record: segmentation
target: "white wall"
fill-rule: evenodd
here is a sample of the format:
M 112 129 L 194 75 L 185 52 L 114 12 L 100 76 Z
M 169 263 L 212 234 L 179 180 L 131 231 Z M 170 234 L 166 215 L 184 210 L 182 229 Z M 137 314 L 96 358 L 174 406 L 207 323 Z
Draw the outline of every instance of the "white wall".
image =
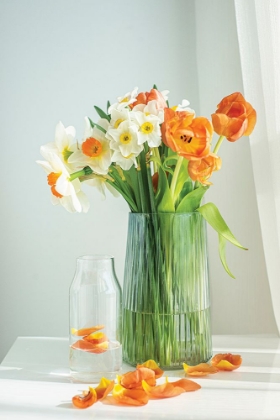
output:
M 208 117 L 221 97 L 235 90 L 242 90 L 232 1 L 209 1 L 178 0 L 171 2 L 167 0 L 109 0 L 101 2 L 96 0 L 51 0 L 47 2 L 32 0 L 2 0 L 0 4 L 1 96 L 1 120 L 0 129 L 2 150 L 1 219 L 0 348 L 0 361 L 18 335 L 64 336 L 68 335 L 68 291 L 75 269 L 75 260 L 80 254 L 107 253 L 115 256 L 117 273 L 121 282 L 123 277 L 128 209 L 123 201 L 109 196 L 104 203 L 94 189 L 87 190 L 91 201 L 91 208 L 88 214 L 68 214 L 62 207 L 52 207 L 44 173 L 35 163 L 41 145 L 53 140 L 55 124 L 60 120 L 66 125 L 75 125 L 79 139 L 84 130 L 83 119 L 86 114 L 94 118 L 93 105 L 105 107 L 107 99 L 112 100 L 138 85 L 141 90 L 148 90 L 155 83 L 162 89 L 170 89 L 170 103 L 176 103 L 187 97 L 196 110 L 201 100 L 200 109 Z M 234 249 L 228 249 L 229 263 L 238 280 L 232 280 L 223 272 L 218 259 L 216 236 L 209 232 L 209 252 L 213 307 L 213 332 L 220 333 L 275 332 L 275 326 L 270 304 L 255 198 L 249 147 L 246 138 L 229 149 L 225 146 L 222 152 L 224 168 L 214 181 L 215 185 L 207 196 L 219 206 L 235 235 L 251 249 L 247 253 Z M 209 19 L 210 8 L 216 10 L 213 21 Z
M 230 332 L 235 334 L 254 333 L 276 333 L 277 329 L 271 304 L 271 300 L 263 252 L 252 167 L 249 142 L 248 138 L 243 138 L 234 143 L 224 141 L 219 153 L 223 161 L 221 171 L 215 174 L 212 179 L 214 184 L 212 188 L 208 191 L 207 200 L 213 202 L 217 205 L 229 226 L 240 242 L 250 250 L 243 251 L 229 244 L 227 248 L 227 258 L 229 266 L 236 277 L 235 281 L 227 275 L 221 266 L 217 251 L 217 240 L 215 232 L 209 227 L 209 258 L 212 299 L 212 315 L 214 332 L 225 334 Z M 197 66 L 198 70 L 200 113 L 208 115 L 213 111 L 213 104 L 218 104 L 221 98 L 236 91 L 243 91 L 240 62 L 236 30 L 234 2 L 227 0 L 195 0 L 196 24 Z M 246 98 L 249 103 L 251 98 Z

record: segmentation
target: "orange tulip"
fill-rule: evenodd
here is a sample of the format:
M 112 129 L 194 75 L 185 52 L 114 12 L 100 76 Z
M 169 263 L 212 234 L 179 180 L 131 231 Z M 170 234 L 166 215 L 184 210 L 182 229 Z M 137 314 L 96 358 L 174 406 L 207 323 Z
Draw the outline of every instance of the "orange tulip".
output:
M 151 359 L 142 364 L 138 364 L 137 367 L 137 369 L 144 367 L 149 369 L 153 370 L 155 374 L 155 378 L 157 379 L 161 377 L 163 375 L 164 371 L 160 369 L 160 368 L 158 365 L 154 360 Z
M 200 377 L 201 376 L 205 376 L 209 374 L 213 374 L 218 372 L 218 368 L 217 368 L 206 363 L 202 363 L 195 366 L 190 366 L 184 363 L 183 362 L 183 367 L 186 374 L 190 376 Z
M 218 171 L 221 167 L 221 162 L 222 164 L 221 158 L 211 152 L 209 155 L 203 158 L 189 161 L 188 168 L 189 175 L 193 181 L 198 181 L 204 185 L 211 185 L 212 183 L 208 181 L 208 180 L 214 171 Z
M 145 367 L 139 367 L 134 371 L 128 372 L 120 376 L 120 384 L 124 387 L 128 389 L 137 388 L 141 388 L 142 386 L 142 381 L 145 380 L 152 386 L 156 385 L 155 373 L 153 370 Z
M 156 89 L 151 89 L 151 91 L 149 92 L 142 92 L 137 95 L 136 100 L 136 101 L 129 105 L 131 109 L 140 104 L 149 104 L 147 103 L 155 99 L 157 109 L 163 109 L 167 107 L 167 104 L 162 94 Z
M 119 384 L 118 384 L 114 386 L 113 391 L 113 397 L 117 403 L 125 405 L 140 406 L 144 405 L 148 403 L 149 398 L 145 391 L 142 390 L 144 389 L 127 389 L 121 385 Z
M 231 371 L 236 369 L 239 368 L 242 363 L 242 357 L 239 355 L 234 355 L 230 353 L 226 353 L 228 354 L 218 354 L 213 357 L 211 361 L 212 365 L 216 367 L 218 370 Z
M 244 135 L 246 136 L 251 134 L 256 124 L 256 110 L 246 101 L 241 93 L 237 92 L 226 97 L 218 104 L 217 109 L 213 115 L 212 113 L 212 122 L 215 132 L 220 135 L 226 137 L 229 141 L 234 142 Z
M 210 152 L 210 145 L 213 132 L 213 128 L 210 122 L 204 117 L 200 117 L 194 118 L 194 114 L 187 111 L 175 111 L 167 107 L 164 111 L 164 121 L 161 128 L 162 132 L 162 137 L 164 144 L 165 144 L 180 155 L 189 160 L 196 158 L 201 158 L 207 156 Z
M 94 389 L 90 387 L 88 392 L 83 394 L 84 395 L 77 395 L 72 398 L 72 402 L 75 407 L 80 408 L 87 408 L 93 405 L 97 400 L 97 395 Z

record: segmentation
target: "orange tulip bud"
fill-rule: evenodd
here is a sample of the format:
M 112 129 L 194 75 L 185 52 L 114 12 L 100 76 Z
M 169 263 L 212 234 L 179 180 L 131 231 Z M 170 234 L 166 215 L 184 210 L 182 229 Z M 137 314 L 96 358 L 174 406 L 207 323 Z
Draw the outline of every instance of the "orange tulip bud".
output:
M 193 181 L 198 181 L 205 185 L 211 185 L 212 183 L 208 181 L 208 180 L 214 171 L 218 171 L 221 167 L 221 162 L 222 164 L 221 158 L 211 152 L 209 155 L 201 159 L 194 159 L 189 161 L 188 168 L 189 175 Z
M 256 124 L 256 110 L 246 101 L 241 93 L 237 92 L 226 97 L 218 104 L 217 109 L 213 115 L 212 113 L 212 122 L 215 132 L 220 135 L 225 136 L 229 141 L 234 142 L 244 135 L 246 136 L 251 134 Z

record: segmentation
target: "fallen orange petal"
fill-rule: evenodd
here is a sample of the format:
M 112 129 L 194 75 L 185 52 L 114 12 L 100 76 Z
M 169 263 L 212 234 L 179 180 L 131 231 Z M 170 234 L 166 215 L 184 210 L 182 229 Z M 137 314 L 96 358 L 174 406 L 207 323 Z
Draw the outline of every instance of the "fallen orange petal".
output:
M 142 387 L 149 397 L 156 398 L 168 398 L 177 396 L 185 392 L 185 389 L 181 387 L 177 386 L 172 383 L 167 382 L 163 385 L 151 386 L 144 380 L 142 382 Z
M 113 391 L 113 397 L 117 403 L 127 405 L 140 406 L 144 405 L 148 403 L 149 398 L 145 391 L 144 391 L 140 389 L 139 390 L 133 389 L 127 389 L 122 386 L 123 385 L 118 384 L 114 386 Z
M 206 363 L 202 363 L 195 366 L 190 366 L 184 363 L 183 362 L 183 367 L 186 374 L 190 376 L 194 376 L 197 377 L 201 376 L 205 376 L 209 374 L 213 374 L 218 372 L 218 368 L 217 368 Z
M 88 392 L 84 395 L 77 395 L 72 398 L 72 402 L 75 407 L 80 408 L 86 408 L 92 406 L 97 400 L 97 395 L 94 389 L 92 388 L 90 388 Z
M 113 390 L 115 383 L 113 380 L 110 380 L 104 377 L 102 377 L 99 384 L 95 389 L 95 391 L 97 395 L 97 400 L 102 400 Z
M 142 388 L 142 381 L 145 380 L 149 385 L 153 386 L 156 384 L 155 373 L 153 370 L 145 367 L 140 367 L 134 371 L 128 372 L 123 375 L 119 377 L 120 384 L 124 387 L 128 389 L 137 388 Z
M 154 360 L 150 359 L 151 360 L 147 360 L 145 363 L 141 364 L 137 364 L 137 366 L 136 368 L 138 369 L 142 367 L 145 367 L 150 369 L 154 371 L 155 373 L 155 378 L 157 379 L 161 377 L 163 375 L 164 371 L 160 369 L 160 368 L 156 362 Z
M 184 379 L 181 379 L 171 383 L 172 384 L 175 386 L 177 386 L 184 389 L 185 391 L 186 392 L 193 391 L 197 390 L 201 388 L 201 386 L 195 382 L 194 381 L 183 378 Z
M 212 365 L 216 367 L 219 370 L 231 371 L 236 369 L 239 368 L 242 363 L 242 357 L 239 355 L 234 355 L 230 353 L 225 353 L 227 354 L 218 354 L 213 357 L 211 361 Z
M 95 326 L 81 329 L 78 330 L 74 328 L 71 328 L 71 333 L 72 335 L 81 336 L 85 336 L 102 329 L 104 328 L 104 325 L 100 324 Z

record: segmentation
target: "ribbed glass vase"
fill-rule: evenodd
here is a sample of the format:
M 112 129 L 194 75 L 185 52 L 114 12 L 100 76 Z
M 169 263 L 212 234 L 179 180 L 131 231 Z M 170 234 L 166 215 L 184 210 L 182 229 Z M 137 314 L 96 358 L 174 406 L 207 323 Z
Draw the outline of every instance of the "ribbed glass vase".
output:
M 129 219 L 123 293 L 123 360 L 132 365 L 144 362 L 149 359 L 154 359 L 162 368 L 175 369 L 182 368 L 182 362 L 192 365 L 208 361 L 212 355 L 212 347 L 210 317 L 210 296 L 208 278 L 207 255 L 207 242 L 205 222 L 200 213 L 129 213 Z

